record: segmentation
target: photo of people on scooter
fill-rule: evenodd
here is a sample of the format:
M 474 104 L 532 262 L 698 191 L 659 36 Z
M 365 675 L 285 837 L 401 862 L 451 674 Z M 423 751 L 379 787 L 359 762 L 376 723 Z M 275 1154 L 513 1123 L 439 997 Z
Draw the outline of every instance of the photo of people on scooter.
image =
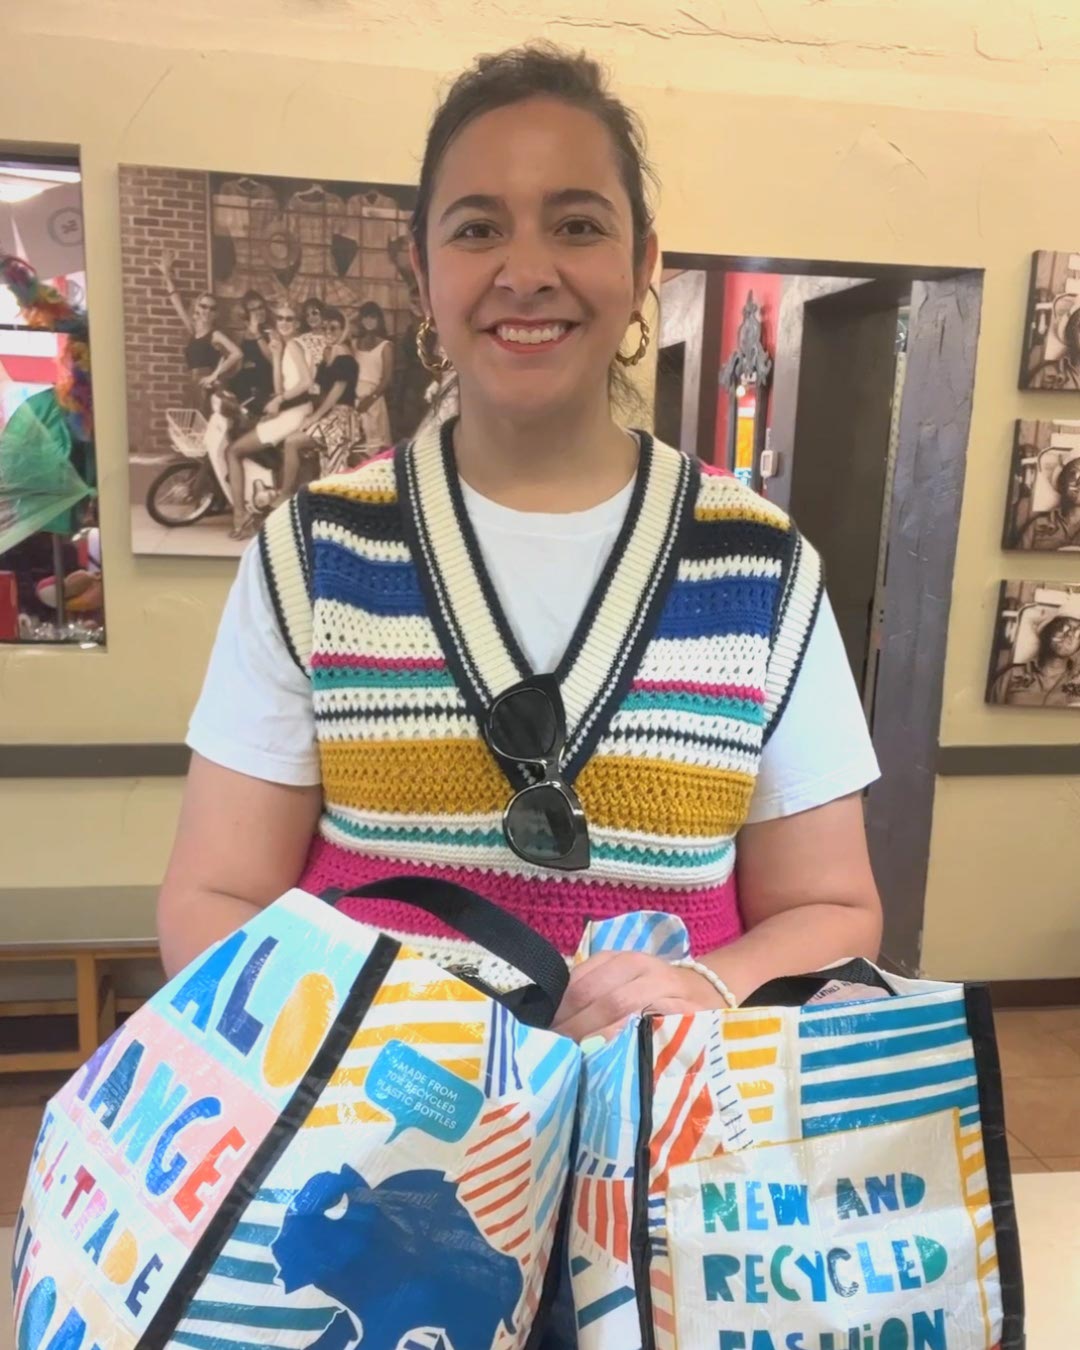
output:
M 270 511 L 307 482 L 355 467 L 416 429 L 431 412 L 437 388 L 419 360 L 415 338 L 422 315 L 406 246 L 415 189 L 407 186 L 244 175 L 121 165 L 120 180 L 133 550 L 139 554 L 236 556 Z

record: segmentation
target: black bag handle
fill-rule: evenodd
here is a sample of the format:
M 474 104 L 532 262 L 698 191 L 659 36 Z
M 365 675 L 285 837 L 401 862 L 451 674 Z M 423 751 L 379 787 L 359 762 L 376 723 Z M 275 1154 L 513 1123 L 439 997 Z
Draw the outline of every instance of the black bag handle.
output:
M 550 942 L 511 913 L 473 891 L 452 882 L 417 876 L 396 876 L 349 890 L 330 889 L 323 892 L 321 898 L 333 905 L 346 898 L 377 898 L 404 902 L 429 913 L 499 959 L 511 965 L 534 981 L 535 990 L 516 990 L 506 996 L 495 994 L 478 980 L 466 977 L 467 981 L 510 1007 L 522 1020 L 533 1026 L 550 1026 L 570 980 L 566 960 Z
M 863 958 L 854 958 L 843 964 L 820 972 L 775 978 L 758 989 L 739 1006 L 759 1007 L 763 1006 L 792 1007 L 801 1006 L 833 980 L 839 980 L 845 983 L 859 984 L 883 990 L 894 996 L 895 991 L 877 969 Z

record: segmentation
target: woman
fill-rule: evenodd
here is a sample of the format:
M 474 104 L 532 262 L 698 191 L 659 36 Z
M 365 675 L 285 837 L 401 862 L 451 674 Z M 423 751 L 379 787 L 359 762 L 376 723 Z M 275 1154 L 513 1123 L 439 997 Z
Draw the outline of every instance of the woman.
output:
M 369 301 L 362 304 L 357 311 L 355 351 L 359 369 L 356 407 L 360 416 L 362 439 L 369 453 L 392 444 L 386 394 L 393 375 L 393 350 L 383 310 L 376 302 Z
M 241 301 L 246 324 L 239 343 L 243 362 L 231 382 L 231 390 L 249 417 L 256 421 L 261 416 L 274 393 L 273 362 L 270 343 L 269 312 L 267 302 L 258 291 L 248 290 Z
M 1023 530 L 1019 547 L 1038 551 L 1049 551 L 1080 548 L 1080 451 L 1061 463 L 1052 476 L 1051 483 L 1059 498 L 1057 507 L 1034 515 Z
M 315 382 L 319 392 L 319 405 L 284 442 L 281 484 L 278 499 L 284 502 L 296 492 L 303 454 L 311 449 L 319 452 L 322 472 L 328 474 L 339 472 L 345 467 L 350 450 L 357 441 L 358 429 L 355 404 L 358 367 L 347 334 L 346 320 L 340 310 L 329 306 L 325 312 L 327 347 L 315 373 Z
M 260 547 L 245 554 L 188 736 L 195 753 L 158 915 L 165 966 L 173 972 L 296 883 L 315 893 L 407 873 L 458 880 L 514 911 L 569 954 L 591 919 L 649 907 L 679 915 L 690 931 L 695 963 L 677 965 L 639 954 L 605 954 L 576 965 L 555 1026 L 576 1039 L 608 1034 L 644 1007 L 663 1012 L 716 1008 L 744 998 L 769 979 L 878 949 L 881 912 L 867 856 L 860 795 L 877 770 L 835 620 L 820 592 L 820 563 L 781 512 L 736 482 L 615 421 L 610 394 L 613 374 L 642 355 L 649 339 L 641 311 L 658 258 L 638 125 L 589 59 L 538 46 L 483 58 L 452 86 L 429 131 L 413 221 L 413 257 L 426 313 L 422 349 L 433 372 L 453 363 L 461 416 L 347 475 L 305 488 L 267 521 Z M 401 903 L 364 901 L 364 917 L 445 963 L 469 965 L 497 981 L 507 974 L 436 922 Z M 541 713 L 552 736 L 567 731 L 557 779 L 529 798 L 517 758 L 536 751 Z M 554 672 L 524 699 L 538 719 L 521 719 L 522 696 L 507 691 L 534 672 Z
M 325 306 L 317 296 L 309 296 L 300 308 L 301 324 L 298 339 L 304 350 L 309 366 L 313 370 L 321 359 L 327 343 L 327 336 L 325 330 Z
M 189 311 L 175 283 L 173 272 L 175 260 L 172 254 L 166 253 L 161 256 L 158 265 L 166 284 L 170 301 L 189 335 L 189 340 L 184 349 L 184 358 L 192 384 L 192 406 L 205 416 L 209 415 L 211 390 L 239 367 L 242 361 L 241 351 L 231 339 L 217 327 L 217 301 L 208 291 L 197 295 Z
M 1038 644 L 1035 659 L 1010 665 L 995 680 L 990 693 L 990 702 L 1017 706 L 1040 707 L 1080 707 L 1080 612 L 1071 609 L 1043 619 L 1036 631 Z
M 1063 350 L 1058 358 L 1045 362 L 1037 369 L 1031 381 L 1030 388 L 1063 391 L 1080 391 L 1080 304 L 1072 310 L 1064 325 L 1062 334 Z
M 274 395 L 265 406 L 263 420 L 228 446 L 226 453 L 233 514 L 233 527 L 229 532 L 232 539 L 250 538 L 257 529 L 263 515 L 246 504 L 244 460 L 282 442 L 303 423 L 312 411 L 312 375 L 303 349 L 296 335 L 298 317 L 295 309 L 286 301 L 282 301 L 274 313 L 275 326 L 268 339 L 272 362 Z

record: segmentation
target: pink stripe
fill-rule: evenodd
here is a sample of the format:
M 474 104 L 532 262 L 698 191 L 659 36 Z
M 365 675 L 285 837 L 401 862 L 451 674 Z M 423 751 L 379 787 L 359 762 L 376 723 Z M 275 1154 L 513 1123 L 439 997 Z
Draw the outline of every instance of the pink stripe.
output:
M 688 891 L 652 889 L 550 878 L 539 880 L 465 868 L 423 867 L 353 853 L 316 836 L 298 886 L 315 896 L 332 887 L 347 890 L 398 875 L 438 877 L 473 890 L 521 918 L 568 956 L 576 950 L 588 919 L 599 920 L 641 910 L 658 910 L 678 916 L 687 924 L 694 955 L 728 944 L 743 933 L 734 876 L 721 886 Z M 427 937 L 455 937 L 459 935 L 424 912 L 401 902 L 367 898 L 341 900 L 336 908 L 351 917 L 382 928 Z
M 338 654 L 319 652 L 312 655 L 312 665 L 318 667 L 353 668 L 399 670 L 421 670 L 440 671 L 446 669 L 446 661 L 440 658 L 382 658 L 344 654 Z
M 735 476 L 732 472 L 722 466 L 702 461 L 699 464 L 700 470 L 704 475 L 728 478 Z
M 636 692 L 680 692 L 701 694 L 706 696 L 736 698 L 762 703 L 765 701 L 765 691 L 759 688 L 726 684 L 703 684 L 685 681 L 662 681 L 634 680 L 630 689 Z

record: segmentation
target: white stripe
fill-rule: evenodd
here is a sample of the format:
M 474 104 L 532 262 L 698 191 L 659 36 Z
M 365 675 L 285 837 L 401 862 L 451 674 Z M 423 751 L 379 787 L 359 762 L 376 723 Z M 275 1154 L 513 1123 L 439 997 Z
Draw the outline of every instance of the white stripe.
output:
M 313 540 L 331 541 L 344 547 L 358 556 L 374 562 L 406 563 L 411 561 L 411 552 L 404 542 L 396 540 L 376 540 L 358 534 L 337 522 L 315 520 L 312 529 Z
M 444 656 L 431 623 L 425 616 L 373 615 L 359 607 L 337 601 L 321 600 L 317 604 L 318 650 L 325 655 L 361 655 L 374 658 L 428 660 Z
M 659 710 L 619 711 L 611 719 L 608 732 L 614 736 L 640 730 L 677 739 L 681 736 L 698 737 L 715 737 L 735 740 L 746 750 L 760 750 L 764 729 L 736 718 L 687 710 Z M 724 754 L 727 747 L 717 747 L 717 754 Z
M 782 563 L 780 559 L 759 558 L 741 555 L 701 559 L 682 559 L 678 565 L 677 576 L 678 581 L 703 581 L 732 576 L 752 578 L 779 578 L 782 573 Z
M 654 638 L 646 648 L 641 665 L 634 678 L 640 681 L 670 681 L 674 675 L 685 681 L 707 684 L 731 684 L 760 689 L 764 682 L 769 649 L 768 640 L 762 636 L 742 634 L 720 638 L 707 636 L 687 639 Z
M 363 718 L 374 710 L 411 712 L 415 717 L 450 712 L 466 713 L 465 699 L 455 685 L 414 685 L 407 687 L 392 688 L 336 686 L 313 690 L 313 701 L 316 714 L 343 713 Z

